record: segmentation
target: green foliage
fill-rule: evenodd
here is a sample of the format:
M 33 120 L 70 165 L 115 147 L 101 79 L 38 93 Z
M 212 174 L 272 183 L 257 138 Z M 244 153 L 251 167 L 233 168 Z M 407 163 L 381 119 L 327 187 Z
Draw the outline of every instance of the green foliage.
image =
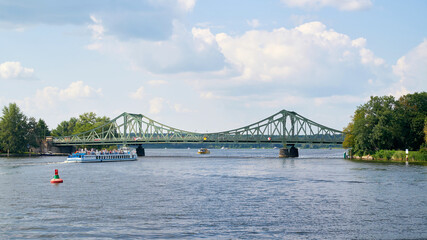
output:
M 18 106 L 14 103 L 10 103 L 8 107 L 5 106 L 2 111 L 3 115 L 0 119 L 0 140 L 1 148 L 5 151 L 9 151 L 14 153 L 23 152 L 26 150 L 28 143 L 26 139 L 28 127 L 27 121 L 27 117 L 21 112 Z
M 381 160 L 406 161 L 406 153 L 405 151 L 385 150 L 380 150 L 373 154 L 374 159 Z M 427 161 L 427 152 L 425 151 L 409 151 L 408 160 L 411 161 Z
M 62 121 L 57 127 L 57 128 L 52 130 L 52 136 L 68 136 L 73 134 L 76 126 L 77 120 L 76 118 L 70 118 L 70 120 L 68 121 Z
M 352 122 L 350 122 L 346 128 L 345 127 L 343 131 L 345 135 L 344 143 L 343 141 L 343 147 L 346 148 L 350 148 L 354 147 L 354 135 L 352 134 L 353 132 L 354 127 L 354 123 Z
M 116 150 L 118 149 L 117 145 L 112 145 L 108 146 L 102 147 L 109 151 Z
M 418 150 L 425 141 L 426 133 L 425 129 L 427 114 L 427 92 L 423 92 L 421 93 L 417 93 L 405 95 L 400 98 L 397 104 L 396 111 L 396 122 L 395 127 L 398 131 L 400 135 L 399 144 L 403 149 Z
M 404 151 L 395 151 L 395 153 L 393 155 L 393 159 L 398 160 L 402 160 L 406 159 L 406 152 Z
M 427 152 L 423 151 L 413 151 L 415 152 L 410 152 L 409 155 L 409 160 L 416 161 L 427 161 Z
M 376 159 L 384 159 L 391 160 L 394 155 L 395 155 L 395 151 L 391 150 L 380 150 L 378 151 L 372 156 Z
M 50 132 L 44 120 L 40 119 L 37 122 L 36 119 L 32 117 L 29 118 L 24 115 L 19 108 L 16 103 L 10 103 L 7 107 L 5 106 L 2 111 L 3 115 L 0 119 L 0 151 L 6 152 L 8 151 L 12 153 L 20 153 L 28 151 L 28 147 L 39 147 L 41 143 Z
M 37 121 L 36 134 L 39 139 L 45 139 L 46 137 L 51 135 L 51 133 L 46 123 L 43 119 L 39 119 L 38 123 Z
M 52 135 L 55 136 L 68 136 L 79 133 L 87 131 L 103 125 L 109 122 L 110 120 L 109 118 L 104 116 L 102 117 L 97 117 L 95 113 L 91 112 L 87 112 L 89 113 L 84 113 L 77 118 L 72 117 L 69 121 L 64 121 L 59 124 L 56 129 L 52 130 Z
M 27 127 L 27 131 L 25 137 L 25 138 L 30 146 L 39 147 L 39 143 L 37 133 L 38 132 L 37 127 L 37 123 L 34 117 L 30 117 L 28 120 Z
M 96 117 L 96 114 L 92 112 L 88 112 L 90 113 L 85 113 L 79 116 L 79 117 L 75 125 L 74 131 L 73 134 L 75 134 L 87 131 L 103 125 L 109 122 L 111 120 L 107 117 Z
M 426 136 L 427 132 L 427 92 L 416 93 L 403 96 L 396 101 L 393 96 L 371 97 L 369 101 L 357 108 L 352 120 L 344 130 L 346 134 L 346 138 L 343 144 L 344 147 L 353 147 L 355 154 L 373 154 L 381 150 L 403 149 L 418 150 L 423 144 L 427 142 Z
M 425 139 L 423 146 L 422 144 L 422 148 L 427 150 L 427 116 L 425 117 L 424 126 L 424 137 L 425 135 L 424 139 Z

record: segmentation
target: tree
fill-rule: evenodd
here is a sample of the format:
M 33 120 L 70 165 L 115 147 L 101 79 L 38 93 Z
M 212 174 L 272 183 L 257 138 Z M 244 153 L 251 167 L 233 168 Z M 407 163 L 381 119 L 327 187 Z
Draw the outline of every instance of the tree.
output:
M 37 122 L 34 117 L 30 117 L 28 121 L 27 127 L 28 129 L 26 137 L 26 139 L 29 145 L 33 147 L 39 147 L 43 143 L 42 142 L 46 137 L 46 136 L 50 135 L 50 132 L 44 120 L 40 119 Z
M 103 125 L 109 122 L 111 120 L 107 117 L 97 117 L 95 113 L 91 112 L 87 112 L 89 113 L 85 113 L 81 114 L 78 118 L 71 117 L 69 121 L 64 121 L 59 124 L 56 129 L 52 130 L 52 135 L 55 136 L 69 136 L 75 134 L 76 134 L 90 130 Z
M 427 146 L 427 116 L 426 116 L 424 124 L 424 128 L 425 140 L 426 148 Z
M 28 145 L 34 147 L 39 147 L 40 145 L 37 135 L 37 123 L 34 117 L 30 117 L 28 120 L 27 127 L 27 131 L 25 137 L 25 139 Z
M 396 103 L 394 97 L 388 96 L 379 97 L 375 96 L 370 98 L 370 101 L 363 105 L 358 107 L 353 118 L 353 128 L 355 151 L 360 151 L 370 154 L 380 149 L 393 149 L 395 141 L 394 137 L 392 124 L 393 120 L 393 113 Z
M 90 112 L 80 115 L 76 123 L 76 126 L 74 130 L 74 134 L 85 132 L 103 125 L 109 122 L 111 120 L 107 117 L 97 117 L 95 113 L 91 112 Z
M 424 125 L 425 119 L 427 115 L 427 92 L 418 93 L 410 94 L 400 97 L 397 103 L 396 111 L 396 115 L 397 123 L 395 127 L 399 130 L 400 137 L 399 142 L 399 148 L 403 149 L 407 148 L 413 150 L 418 150 L 421 144 L 423 144 L 425 140 Z
M 69 121 L 62 121 L 57 127 L 57 128 L 52 130 L 51 134 L 54 136 L 68 136 L 73 134 L 74 132 L 75 126 L 76 128 L 77 118 L 72 117 Z
M 369 101 L 357 108 L 352 120 L 344 130 L 346 137 L 343 143 L 343 147 L 353 147 L 356 153 L 371 154 L 379 150 L 404 149 L 418 150 L 423 143 L 427 145 L 426 137 L 427 133 L 426 129 L 427 119 L 427 92 L 409 94 L 401 97 L 396 101 L 393 96 L 371 97 Z
M 353 136 L 354 123 L 352 122 L 350 122 L 346 128 L 345 127 L 343 131 L 345 135 L 344 143 L 343 141 L 343 147 L 346 148 L 350 148 L 354 147 L 354 134 Z
M 46 137 L 51 135 L 51 133 L 46 123 L 43 119 L 39 119 L 39 121 L 37 123 L 37 129 L 36 127 L 37 133 L 37 137 L 40 139 L 45 139 Z
M 28 143 L 26 139 L 27 133 L 27 118 L 20 110 L 16 103 L 10 103 L 8 107 L 5 106 L 2 111 L 3 115 L 0 119 L 0 124 L 1 128 L 0 135 L 0 140 L 1 146 L 4 151 L 17 152 L 24 152 L 27 148 Z

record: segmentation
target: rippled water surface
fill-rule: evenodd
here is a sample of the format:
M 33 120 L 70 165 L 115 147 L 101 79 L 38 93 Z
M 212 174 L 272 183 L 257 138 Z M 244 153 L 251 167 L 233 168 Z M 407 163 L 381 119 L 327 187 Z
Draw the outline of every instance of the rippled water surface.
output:
M 199 156 L 194 149 L 186 150 L 166 149 L 157 150 L 146 149 L 147 156 L 132 162 L 88 163 L 63 163 L 66 157 L 0 158 L 0 238 L 123 238 L 234 239 L 238 238 L 265 239 L 427 239 L 427 167 L 354 162 L 342 159 L 343 150 L 300 150 L 300 159 L 278 159 L 278 149 L 212 150 L 210 155 Z M 57 168 L 64 183 L 55 186 L 49 182 Z

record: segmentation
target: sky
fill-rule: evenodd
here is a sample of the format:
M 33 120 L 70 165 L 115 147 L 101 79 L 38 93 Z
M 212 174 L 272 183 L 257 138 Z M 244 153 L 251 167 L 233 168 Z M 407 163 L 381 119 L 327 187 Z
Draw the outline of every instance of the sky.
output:
M 397 98 L 408 93 L 427 91 L 427 1 L 409 0 L 223 0 L 75 0 L 66 1 L 45 0 L 0 0 L 0 108 L 15 101 L 26 116 L 44 119 L 52 130 L 61 122 L 88 112 L 113 118 L 124 112 L 138 113 L 170 126 L 188 131 L 207 132 L 223 131 L 245 126 L 270 116 L 283 109 L 295 112 L 318 123 L 341 130 L 350 122 L 356 108 L 369 100 L 370 96 L 392 95 Z

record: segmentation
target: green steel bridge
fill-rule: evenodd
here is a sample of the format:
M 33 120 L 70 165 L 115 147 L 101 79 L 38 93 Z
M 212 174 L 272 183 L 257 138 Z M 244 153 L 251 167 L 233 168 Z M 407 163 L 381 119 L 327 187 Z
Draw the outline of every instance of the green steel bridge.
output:
M 287 145 L 292 145 L 300 143 L 317 144 L 342 144 L 344 137 L 343 132 L 325 126 L 317 123 L 291 111 L 282 110 L 282 111 L 255 123 L 239 128 L 227 131 L 212 133 L 201 133 L 186 131 L 168 126 L 153 120 L 141 114 L 123 113 L 112 120 L 108 123 L 88 131 L 68 136 L 54 137 L 52 141 L 55 146 L 102 145 L 138 145 L 150 143 L 212 143 L 217 144 L 232 143 L 271 143 Z

